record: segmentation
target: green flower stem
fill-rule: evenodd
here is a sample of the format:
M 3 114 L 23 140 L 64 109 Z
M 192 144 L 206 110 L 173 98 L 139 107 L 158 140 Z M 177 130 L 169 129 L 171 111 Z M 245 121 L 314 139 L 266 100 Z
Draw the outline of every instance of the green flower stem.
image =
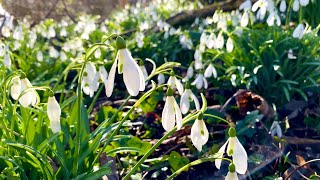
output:
M 84 63 L 82 65 L 79 76 L 78 80 L 77 95 L 78 96 L 77 101 L 77 108 L 79 113 L 78 114 L 76 128 L 75 144 L 75 148 L 73 166 L 73 170 L 72 170 L 74 178 L 75 177 L 77 177 L 78 173 L 78 161 L 80 150 L 80 128 L 81 108 L 81 103 L 82 95 L 81 82 L 82 80 L 85 67 L 88 60 L 89 59 L 85 59 Z
M 230 126 L 232 127 L 233 126 L 232 123 L 231 123 L 228 121 L 222 118 L 215 115 L 207 114 L 203 114 L 203 116 L 210 117 L 217 119 L 226 123 Z
M 130 177 L 140 166 L 155 150 L 161 143 L 171 135 L 177 130 L 177 127 L 176 127 L 170 131 L 161 138 L 157 143 L 153 145 L 149 151 L 140 159 L 137 163 L 129 172 L 123 179 L 123 180 L 127 180 L 131 178 Z M 197 118 L 199 113 L 200 113 L 198 110 L 197 112 L 190 114 L 183 119 L 183 125 L 192 120 Z
M 126 115 L 119 123 L 117 127 L 111 134 L 103 145 L 102 149 L 99 152 L 90 166 L 91 167 L 92 167 L 101 155 L 105 150 L 107 146 L 111 141 L 113 138 L 118 132 L 122 126 L 123 123 L 128 119 L 131 114 L 141 103 L 142 102 L 148 97 L 156 90 L 159 88 L 162 88 L 163 86 L 156 87 L 155 83 L 153 81 L 153 88 L 151 89 L 140 98 L 130 109 L 126 114 Z M 127 100 L 126 102 L 122 104 L 122 105 L 126 104 Z M 111 121 L 110 123 L 112 123 Z
M 217 158 L 214 156 L 209 156 L 211 157 L 207 157 L 196 160 L 182 167 L 176 171 L 171 175 L 167 178 L 167 180 L 171 180 L 178 175 L 184 171 L 187 171 L 190 167 L 201 164 L 202 163 L 218 159 L 226 160 L 230 162 L 231 164 L 232 162 L 233 161 L 227 158 Z

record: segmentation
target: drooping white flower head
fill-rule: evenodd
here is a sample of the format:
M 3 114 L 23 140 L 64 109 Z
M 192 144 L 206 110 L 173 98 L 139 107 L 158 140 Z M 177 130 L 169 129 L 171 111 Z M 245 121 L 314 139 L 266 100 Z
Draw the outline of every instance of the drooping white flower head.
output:
M 180 43 L 182 46 L 182 48 L 188 49 L 192 49 L 193 45 L 192 40 L 187 36 L 183 34 L 184 35 L 180 35 L 179 39 Z
M 218 49 L 222 49 L 224 45 L 224 37 L 222 33 L 222 30 L 218 35 L 216 41 L 216 46 L 214 46 Z
M 33 87 L 29 80 L 25 77 L 24 77 L 20 79 L 20 77 L 15 77 L 12 79 L 11 92 L 12 99 L 19 100 L 19 102 L 23 107 L 27 107 L 30 105 L 34 106 L 38 104 L 39 100 L 38 99 L 38 95 L 36 91 L 28 89 Z M 29 90 L 26 90 L 27 89 Z
M 274 121 L 271 126 L 270 129 L 269 133 L 271 134 L 271 136 L 277 135 L 280 139 L 282 136 L 282 130 L 280 126 L 278 121 Z
M 227 52 L 232 52 L 234 48 L 233 40 L 229 37 L 226 44 L 226 48 Z
M 307 6 L 309 4 L 309 0 L 299 0 L 301 6 Z
M 125 42 L 123 38 L 119 36 L 116 41 L 117 41 L 117 44 L 118 50 L 116 58 L 113 64 L 109 73 L 109 76 L 106 89 L 107 87 L 106 93 L 109 98 L 112 94 L 114 86 L 114 82 L 116 70 L 117 66 L 118 68 L 118 72 L 119 74 L 123 74 L 123 79 L 126 87 L 130 95 L 135 96 L 139 95 L 139 91 L 144 91 L 145 87 L 145 79 L 143 73 L 136 62 L 133 58 L 130 52 L 126 47 L 126 46 Z
M 291 35 L 295 38 L 301 39 L 303 36 L 304 35 L 305 27 L 303 24 L 299 24 L 295 29 L 293 32 L 293 35 Z
M 160 73 L 160 75 L 159 73 L 157 77 L 158 85 L 160 85 L 165 83 L 165 78 L 164 74 Z
M 202 146 L 206 144 L 209 138 L 209 133 L 204 121 L 202 118 L 203 115 L 201 113 L 198 118 L 198 120 L 197 118 L 192 126 L 191 131 L 191 140 L 194 145 L 197 149 L 198 151 L 202 151 Z
M 11 69 L 11 60 L 10 55 L 8 52 L 4 57 L 3 64 L 4 62 L 5 67 L 8 67 L 6 68 Z
M 259 10 L 260 17 L 262 17 L 262 20 L 264 18 L 268 7 L 268 1 L 266 0 L 259 0 L 255 2 L 252 7 L 252 11 L 255 12 L 259 9 L 257 8 L 261 8 Z
M 36 55 L 37 59 L 37 61 L 42 62 L 43 60 L 43 55 L 41 51 L 38 51 Z
M 280 26 L 281 24 L 280 16 L 274 11 L 272 11 L 269 15 L 267 19 L 267 22 L 268 26 L 274 26 L 274 24 L 277 24 L 275 25 Z
M 87 62 L 84 72 L 81 84 L 82 89 L 85 94 L 91 96 L 89 97 L 93 97 L 95 91 L 97 91 L 99 84 L 98 79 L 99 81 L 99 75 L 96 70 L 95 64 L 91 62 Z
M 225 144 L 220 148 L 217 154 L 217 158 L 215 161 L 215 165 L 219 170 L 221 166 L 221 159 L 224 155 L 226 148 L 228 156 L 232 156 L 232 159 L 235 166 L 236 172 L 240 174 L 245 174 L 245 173 L 247 170 L 247 154 L 245 150 L 241 144 L 236 136 L 236 132 L 234 128 L 232 126 L 229 130 L 229 137 Z
M 209 65 L 206 69 L 204 73 L 204 77 L 209 78 L 213 76 L 215 78 L 217 78 L 217 72 L 215 68 L 212 64 L 209 64 Z
M 228 171 L 226 178 L 225 176 L 225 180 L 238 180 L 238 178 L 237 174 L 235 170 L 236 169 L 234 164 L 232 163 L 230 164 L 228 170 L 229 168 L 229 173 Z
M 183 89 L 184 90 L 183 86 L 180 80 L 176 78 L 176 77 L 173 71 L 171 71 L 170 76 L 167 83 L 172 89 L 177 89 L 180 95 L 184 94 L 183 93 Z
M 162 114 L 162 125 L 164 129 L 168 132 L 172 130 L 174 128 L 175 124 L 177 125 L 177 129 L 180 129 L 182 126 L 182 115 L 179 107 L 174 97 L 173 96 L 173 92 L 171 88 L 169 86 L 168 88 L 167 95 L 164 107 Z
M 193 77 L 194 73 L 193 65 L 191 63 L 187 70 L 186 78 L 189 79 Z
M 211 33 L 208 38 L 207 37 L 206 44 L 207 48 L 211 49 L 215 47 L 216 43 L 215 45 L 216 41 L 216 37 L 214 33 Z
M 65 62 L 67 60 L 67 56 L 64 51 L 60 51 L 60 58 L 62 62 Z
M 189 111 L 190 107 L 190 102 L 193 101 L 194 101 L 196 109 L 199 110 L 200 110 L 200 104 L 197 98 L 191 90 L 190 87 L 190 85 L 187 81 L 185 90 L 181 97 L 180 102 L 180 106 L 182 114 L 186 114 Z
M 58 102 L 56 100 L 54 96 L 50 96 L 48 99 L 47 108 L 47 114 L 50 121 L 50 126 L 53 133 L 56 133 L 61 131 L 60 120 L 61 113 L 61 109 Z
M 208 87 L 208 83 L 206 79 L 203 75 L 204 74 L 198 74 L 196 78 L 191 84 L 196 86 L 198 88 L 196 89 L 201 89 L 203 86 L 206 90 Z
M 288 52 L 288 59 L 296 59 L 297 58 L 293 53 L 292 49 L 289 49 Z
M 252 6 L 251 0 L 247 0 L 245 1 L 239 6 L 239 10 L 246 10 L 244 11 L 249 10 L 253 7 Z
M 54 47 L 50 46 L 49 49 L 49 56 L 53 58 L 58 58 L 59 57 L 59 53 Z
M 136 38 L 137 46 L 140 48 L 142 48 L 144 44 L 144 34 L 141 32 L 140 32 L 136 34 Z
M 298 10 L 299 12 L 299 5 L 300 7 L 299 2 L 299 0 L 294 0 L 293 5 L 292 4 L 293 11 L 297 12 Z
M 248 11 L 244 11 L 242 16 L 241 19 L 240 25 L 243 27 L 246 27 L 249 23 L 249 12 Z
M 285 0 L 281 0 L 280 7 L 280 12 L 285 12 L 286 10 L 286 1 Z

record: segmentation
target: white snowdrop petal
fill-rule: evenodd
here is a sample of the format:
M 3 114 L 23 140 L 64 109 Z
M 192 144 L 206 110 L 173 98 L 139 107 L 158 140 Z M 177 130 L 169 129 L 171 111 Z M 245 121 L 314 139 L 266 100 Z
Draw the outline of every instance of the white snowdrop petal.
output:
M 234 45 L 232 39 L 229 37 L 226 44 L 226 48 L 228 52 L 232 52 L 234 48 Z
M 49 97 L 48 99 L 47 108 L 47 113 L 48 117 L 52 123 L 52 121 L 56 121 L 60 122 L 61 110 L 61 109 L 58 102 L 56 100 L 54 96 L 53 97 Z
M 196 110 L 200 110 L 200 104 L 198 98 L 191 92 L 191 95 L 193 100 L 195 104 Z M 191 91 L 191 90 L 190 90 Z
M 212 66 L 210 63 L 209 65 L 206 69 L 204 73 L 204 75 L 207 79 L 208 78 L 212 76 Z
M 299 2 L 298 0 L 295 0 L 292 7 L 293 9 L 293 11 L 297 12 L 299 9 L 299 5 L 300 7 Z
M 168 132 L 172 130 L 174 128 L 175 124 L 175 119 L 174 104 L 173 102 L 174 100 L 173 96 L 167 96 L 164 107 L 162 114 L 162 125 L 164 129 Z
M 247 170 L 247 166 L 248 164 L 247 160 L 248 160 L 246 151 L 245 150 L 242 145 L 239 141 L 237 137 L 234 137 L 234 145 L 233 156 L 232 154 L 234 164 L 236 168 L 236 172 L 238 172 L 240 174 L 245 174 Z
M 165 76 L 161 73 L 160 73 L 157 78 L 158 82 L 158 85 L 164 84 L 165 82 Z
M 139 93 L 140 85 L 141 81 L 139 71 L 141 71 L 139 67 L 130 54 L 127 50 L 128 49 L 120 49 L 119 52 L 119 60 L 123 58 L 123 79 L 126 87 L 130 95 L 135 96 L 137 96 Z
M 309 0 L 298 0 L 300 1 L 300 5 L 303 6 L 307 6 L 309 4 Z
M 181 84 L 180 80 L 175 77 L 174 76 L 175 82 L 175 84 L 178 91 L 180 95 L 182 95 L 184 90 L 182 83 Z
M 177 129 L 180 129 L 182 126 L 182 114 L 179 106 L 174 98 L 172 97 L 174 104 L 175 115 L 177 127 Z
M 222 158 L 225 152 L 226 148 L 227 144 L 228 145 L 230 138 L 225 142 L 225 143 L 218 151 L 216 154 L 218 155 L 216 156 L 217 158 L 215 161 L 215 165 L 217 169 L 220 169 L 222 160 L 221 158 Z
M 247 11 L 245 11 L 242 16 L 241 19 L 240 25 L 243 27 L 246 27 L 249 23 L 249 15 Z
M 19 98 L 21 91 L 21 81 L 19 77 L 15 77 L 12 79 L 12 83 L 10 91 L 11 93 L 11 97 L 15 100 L 17 100 Z
M 182 95 L 180 101 L 180 106 L 182 114 L 186 114 L 188 111 L 190 107 L 189 96 L 188 98 L 188 93 L 186 91 L 189 89 L 186 89 L 184 93 Z
M 109 78 L 108 76 L 107 84 L 105 88 L 106 88 L 106 93 L 107 97 L 110 97 L 112 94 L 114 86 L 115 75 L 117 66 L 117 61 L 118 61 L 116 58 L 113 64 L 109 73 Z
M 285 12 L 286 10 L 286 1 L 285 0 L 281 0 L 280 6 L 280 10 L 281 12 Z

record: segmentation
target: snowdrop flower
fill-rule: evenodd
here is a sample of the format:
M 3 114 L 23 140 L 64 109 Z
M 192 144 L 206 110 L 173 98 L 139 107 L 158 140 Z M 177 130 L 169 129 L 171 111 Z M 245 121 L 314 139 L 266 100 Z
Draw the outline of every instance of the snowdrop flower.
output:
M 297 12 L 299 9 L 299 0 L 294 0 L 293 7 L 292 5 L 293 11 Z
M 37 59 L 37 61 L 42 62 L 43 60 L 43 55 L 41 51 L 38 51 L 36 55 Z
M 231 127 L 228 132 L 229 136 L 228 140 L 226 142 L 219 150 L 217 154 L 217 158 L 215 161 L 215 166 L 220 170 L 222 158 L 225 151 L 227 149 L 226 153 L 227 151 L 228 156 L 232 156 L 233 162 L 235 166 L 236 172 L 240 174 L 245 174 L 245 173 L 247 170 L 247 154 L 245 150 L 241 144 L 236 136 L 236 130 L 232 127 Z
M 194 59 L 197 61 L 201 61 L 202 59 L 202 52 L 198 49 L 196 49 L 194 55 Z M 197 69 L 197 68 L 196 67 L 196 69 Z
M 99 66 L 99 72 L 98 70 L 99 76 L 99 82 L 103 82 L 106 86 L 106 83 L 108 78 L 108 74 L 104 66 Z
M 100 59 L 101 55 L 101 51 L 99 47 L 94 53 L 94 57 L 97 59 Z
M 10 55 L 8 52 L 4 57 L 4 62 L 3 62 L 5 66 L 9 69 L 11 69 L 11 60 Z
M 140 32 L 138 34 L 137 32 L 136 38 L 137 46 L 140 48 L 142 48 L 144 44 L 144 34 Z
M 167 83 L 170 87 L 170 88 L 175 89 L 177 89 L 180 95 L 184 94 L 183 93 L 183 86 L 179 79 L 177 79 L 173 71 L 171 71 L 170 74 L 170 76 Z
M 282 130 L 280 126 L 278 121 L 274 121 L 271 126 L 270 128 L 270 132 L 268 132 L 272 135 L 271 136 L 277 135 L 280 139 L 282 136 Z
M 57 133 L 61 131 L 60 120 L 61 113 L 61 109 L 58 102 L 57 102 L 56 98 L 52 95 L 53 96 L 49 96 L 47 106 L 47 114 L 50 121 L 50 126 L 53 133 Z
M 19 100 L 19 102 L 23 107 L 27 107 L 31 104 L 33 106 L 35 106 L 38 102 L 38 95 L 36 91 L 34 90 L 28 90 L 25 92 L 23 92 L 25 90 L 33 87 L 29 80 L 24 75 L 22 78 L 18 77 L 13 78 L 12 80 L 11 91 L 11 95 L 13 99 L 18 100 Z M 22 92 L 24 93 L 22 94 L 21 94 Z
M 229 172 L 228 172 L 226 177 L 225 180 L 238 180 L 238 178 L 237 174 L 235 170 L 235 165 L 232 163 L 231 163 L 228 168 L 229 170 Z
M 21 26 L 17 26 L 14 30 L 13 34 L 13 38 L 16 40 L 22 40 L 23 38 L 22 27 Z
M 216 48 L 220 49 L 223 48 L 224 44 L 224 38 L 222 32 L 220 32 L 216 40 Z
M 56 34 L 55 30 L 51 25 L 48 30 L 48 38 L 51 38 L 56 36 Z
M 232 52 L 234 48 L 233 40 L 229 37 L 226 44 L 226 48 L 227 52 Z
M 215 68 L 212 64 L 209 64 L 209 65 L 206 69 L 204 73 L 204 77 L 208 78 L 212 77 L 212 74 L 214 78 L 217 78 L 217 72 Z
M 261 8 L 259 10 L 259 15 L 262 20 L 265 16 L 267 9 L 268 5 L 268 1 L 266 0 L 258 0 L 258 1 L 254 3 L 252 7 L 252 11 L 255 12 L 259 9 L 257 8 Z
M 301 6 L 307 6 L 309 4 L 309 0 L 299 0 Z
M 192 63 L 191 63 L 187 70 L 186 79 L 189 79 L 193 77 L 194 73 L 194 71 Z
M 190 88 L 190 85 L 188 81 L 186 84 L 185 90 L 181 97 L 180 102 L 180 106 L 182 114 L 186 114 L 189 111 L 190 107 L 190 102 L 193 101 L 194 101 L 195 105 L 197 110 L 200 110 L 200 106 L 199 102 L 197 98 L 193 93 Z
M 267 19 L 267 22 L 268 26 L 273 26 L 275 23 L 276 21 L 276 25 L 279 26 L 281 25 L 281 21 L 279 15 L 275 12 L 273 10 L 273 13 L 272 11 Z
M 95 91 L 97 91 L 99 84 L 98 80 L 99 74 L 97 73 L 95 65 L 91 62 L 87 62 L 86 66 L 85 67 L 81 84 L 82 89 L 85 94 L 91 96 L 89 97 L 93 97 Z
M 59 53 L 55 48 L 51 46 L 50 48 L 49 46 L 49 56 L 52 58 L 58 58 L 59 57 Z
M 198 74 L 196 78 L 191 84 L 196 86 L 198 88 L 196 89 L 201 89 L 203 86 L 206 90 L 208 87 L 208 83 L 206 79 L 207 78 L 204 78 L 203 74 Z
M 198 117 L 195 121 L 191 128 L 191 140 L 195 147 L 196 147 L 198 151 L 202 151 L 202 146 L 206 144 L 209 138 L 209 133 L 207 128 L 203 119 L 203 116 L 201 112 Z
M 224 31 L 227 31 L 227 21 L 225 17 L 221 17 L 218 22 L 217 25 L 217 29 L 220 29 Z
M 293 38 L 296 38 L 301 39 L 303 37 L 304 33 L 305 26 L 303 24 L 299 24 L 295 29 L 293 32 Z
M 288 52 L 288 59 L 295 59 L 298 57 L 294 56 L 292 49 L 289 49 Z
M 249 15 L 248 11 L 244 11 L 244 12 L 241 18 L 241 23 L 239 24 L 243 27 L 246 27 L 248 25 L 249 21 Z
M 190 38 L 185 35 L 181 35 L 179 38 L 180 44 L 181 44 L 183 48 L 190 49 L 192 49 L 193 44 Z
M 213 49 L 211 48 L 215 47 L 216 39 L 216 37 L 214 33 L 211 33 L 207 39 L 206 44 L 206 45 L 209 49 Z
M 174 97 L 173 96 L 173 90 L 172 90 L 169 85 L 167 92 L 167 95 L 164 107 L 162 114 L 162 125 L 164 129 L 168 132 L 172 130 L 174 128 L 175 124 L 177 125 L 177 129 L 180 129 L 182 126 L 182 115 L 179 107 Z
M 60 36 L 65 37 L 66 37 L 68 33 L 67 32 L 65 28 L 62 28 L 60 32 Z
M 159 73 L 157 77 L 158 85 L 160 85 L 165 83 L 165 77 L 161 72 L 160 75 Z
M 130 95 L 135 96 L 139 95 L 139 91 L 144 91 L 145 87 L 145 83 L 144 79 L 145 79 L 141 70 L 138 65 L 132 57 L 131 53 L 130 52 L 126 47 L 125 40 L 121 37 L 119 35 L 116 41 L 118 49 L 117 55 L 109 73 L 109 75 L 107 85 L 106 95 L 109 97 L 111 96 L 114 86 L 114 82 L 116 70 L 117 66 L 118 68 L 118 72 L 119 74 L 123 74 L 123 79 L 126 87 Z
M 61 51 L 60 54 L 60 58 L 62 62 L 65 62 L 67 59 L 67 57 L 64 51 Z
M 246 10 L 244 11 L 249 10 L 250 10 L 252 6 L 251 0 L 247 0 L 245 1 L 239 6 L 239 10 Z
M 281 0 L 280 6 L 280 10 L 281 12 L 285 12 L 286 10 L 286 1 L 285 0 Z

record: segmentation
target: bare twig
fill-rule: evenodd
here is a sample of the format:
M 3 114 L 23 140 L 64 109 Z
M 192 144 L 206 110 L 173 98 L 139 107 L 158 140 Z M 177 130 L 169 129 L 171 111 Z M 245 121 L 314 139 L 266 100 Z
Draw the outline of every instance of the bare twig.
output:
M 290 177 L 297 171 L 301 168 L 311 163 L 315 162 L 320 161 L 320 159 L 315 159 L 308 161 L 305 163 L 295 168 L 285 179 L 285 180 L 289 180 Z

